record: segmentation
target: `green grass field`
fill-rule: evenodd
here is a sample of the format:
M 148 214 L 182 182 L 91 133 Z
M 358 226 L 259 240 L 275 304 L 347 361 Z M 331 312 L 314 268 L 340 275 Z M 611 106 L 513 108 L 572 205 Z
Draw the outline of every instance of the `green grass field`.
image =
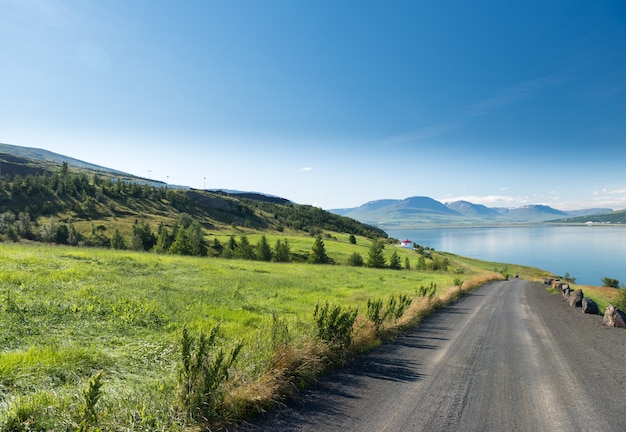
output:
M 426 272 L 298 263 L 285 264 L 211 258 L 196 258 L 124 251 L 29 244 L 0 243 L 0 430 L 85 430 L 85 393 L 89 378 L 99 371 L 105 371 L 93 426 L 101 430 L 182 430 L 195 425 L 176 409 L 181 332 L 184 326 L 193 334 L 206 332 L 219 323 L 219 346 L 228 347 L 242 340 L 243 348 L 231 374 L 230 401 L 222 406 L 222 415 L 237 417 L 252 397 L 246 390 L 263 383 L 276 367 L 278 343 L 301 348 L 315 340 L 313 313 L 316 304 L 328 303 L 358 308 L 362 330 L 368 299 L 404 295 L 414 298 L 420 286 L 438 285 L 437 296 L 444 296 L 461 280 L 465 287 L 499 277 L 501 272 L 519 273 L 530 278 L 542 276 L 539 271 L 510 265 L 487 263 L 444 254 L 452 262 L 447 272 Z M 327 253 L 340 265 L 355 251 L 366 257 L 370 241 L 359 237 L 356 245 L 349 244 L 347 236 L 339 235 L 325 239 Z M 311 248 L 314 238 L 289 236 L 292 251 L 305 254 Z M 397 249 L 388 245 L 384 252 L 389 256 L 394 250 L 414 263 L 418 257 L 415 251 Z M 286 235 L 267 236 L 271 244 Z M 373 346 L 378 342 L 370 340 L 362 346 Z M 277 321 L 283 332 L 276 335 Z M 250 234 L 253 245 L 258 238 Z M 270 392 L 269 399 L 278 397 Z

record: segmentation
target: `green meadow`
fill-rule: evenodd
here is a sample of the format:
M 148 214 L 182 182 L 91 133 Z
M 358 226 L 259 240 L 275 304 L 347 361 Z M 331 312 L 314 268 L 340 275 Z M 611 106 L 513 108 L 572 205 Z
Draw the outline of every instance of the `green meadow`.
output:
M 436 255 L 448 258 L 450 264 L 446 272 L 380 269 L 342 265 L 355 250 L 366 258 L 370 241 L 358 236 L 356 245 L 349 243 L 347 234 L 325 237 L 326 250 L 337 264 L 278 263 L 166 255 L 151 253 L 19 243 L 0 243 L 0 430 L 182 430 L 199 425 L 180 409 L 181 334 L 186 328 L 193 337 L 217 327 L 214 353 L 242 343 L 241 351 L 229 371 L 227 383 L 220 388 L 220 398 L 215 408 L 220 421 L 228 421 L 266 408 L 285 396 L 285 389 L 301 386 L 326 368 L 331 351 L 317 340 L 313 316 L 316 305 L 327 303 L 358 310 L 352 353 L 376 346 L 386 335 L 373 332 L 365 317 L 368 301 L 404 295 L 415 300 L 402 322 L 413 325 L 441 299 L 451 300 L 459 291 L 502 277 L 502 273 L 518 273 L 530 277 L 542 276 L 520 267 L 472 260 L 448 254 Z M 311 248 L 314 238 L 289 236 L 292 253 L 306 254 Z M 414 266 L 418 253 L 388 245 L 384 249 L 387 258 L 395 251 Z M 420 287 L 437 287 L 430 309 L 419 297 Z M 266 237 L 272 243 L 287 236 L 278 233 Z M 399 324 L 396 320 L 385 325 L 390 329 Z M 259 239 L 250 234 L 251 244 Z

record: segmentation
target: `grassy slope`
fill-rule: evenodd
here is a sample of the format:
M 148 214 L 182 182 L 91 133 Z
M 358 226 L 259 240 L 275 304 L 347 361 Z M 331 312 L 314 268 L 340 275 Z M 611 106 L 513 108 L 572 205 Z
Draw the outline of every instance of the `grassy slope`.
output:
M 494 278 L 495 264 L 482 264 L 490 269 L 481 269 L 478 262 L 450 256 L 454 262 L 449 273 L 430 273 L 302 264 L 280 264 L 248 261 L 170 256 L 123 251 L 28 244 L 4 244 L 0 245 L 0 389 L 0 423 L 23 412 L 36 417 L 40 423 L 50 428 L 75 427 L 85 380 L 97 370 L 105 370 L 104 395 L 99 407 L 100 426 L 105 429 L 150 427 L 177 430 L 184 422 L 172 408 L 176 403 L 176 373 L 178 361 L 178 341 L 184 325 L 196 332 L 221 322 L 221 335 L 225 346 L 242 339 L 245 345 L 237 365 L 238 387 L 254 386 L 267 373 L 274 356 L 275 341 L 269 337 L 273 314 L 289 326 L 289 341 L 301 346 L 314 339 L 312 314 L 315 304 L 326 301 L 347 306 L 355 306 L 364 314 L 368 298 L 386 299 L 393 294 L 415 295 L 420 285 L 437 284 L 441 296 L 452 289 L 454 279 Z M 368 240 L 358 237 L 358 245 L 350 245 L 345 236 L 337 235 L 338 240 L 325 240 L 327 253 L 340 262 L 353 249 L 366 254 Z M 289 237 L 293 249 L 310 249 L 314 239 L 307 237 Z M 418 257 L 414 251 L 397 250 L 403 256 Z M 387 246 L 386 253 L 390 256 L 392 247 Z

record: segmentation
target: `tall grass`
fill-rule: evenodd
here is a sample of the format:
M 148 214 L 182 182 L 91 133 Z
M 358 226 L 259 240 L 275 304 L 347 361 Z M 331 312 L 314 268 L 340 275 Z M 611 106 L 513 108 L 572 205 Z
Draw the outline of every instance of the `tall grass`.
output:
M 451 256 L 451 266 L 447 273 L 300 264 L 286 264 L 206 258 L 196 258 L 96 249 L 80 249 L 46 245 L 0 244 L 0 430 L 73 430 L 81 426 L 109 430 L 181 430 L 197 422 L 198 418 L 181 413 L 179 400 L 181 356 L 180 337 L 183 327 L 193 334 L 211 334 L 217 325 L 205 363 L 221 352 L 227 353 L 218 375 L 223 377 L 218 399 L 211 402 L 223 420 L 262 410 L 308 383 L 325 368 L 334 351 L 316 336 L 314 306 L 325 303 L 365 311 L 370 298 L 403 299 L 403 311 L 384 329 L 415 323 L 425 312 L 459 294 L 454 280 L 462 277 L 464 290 L 479 278 L 492 279 L 502 277 L 491 269 L 481 268 L 473 261 Z M 361 313 L 355 320 L 348 350 L 358 352 L 380 343 L 382 334 L 376 333 Z M 358 238 L 356 246 L 350 244 L 347 237 L 325 240 L 328 255 L 347 259 L 354 250 L 368 247 L 368 240 Z M 436 298 L 426 300 L 418 294 L 419 286 L 437 285 Z M 312 246 L 313 238 L 289 238 L 290 244 Z M 236 356 L 228 357 L 235 340 L 243 343 Z M 92 411 L 80 409 L 90 394 Z M 414 251 L 397 251 L 404 256 L 417 260 Z M 94 373 L 103 370 L 102 382 L 94 382 Z

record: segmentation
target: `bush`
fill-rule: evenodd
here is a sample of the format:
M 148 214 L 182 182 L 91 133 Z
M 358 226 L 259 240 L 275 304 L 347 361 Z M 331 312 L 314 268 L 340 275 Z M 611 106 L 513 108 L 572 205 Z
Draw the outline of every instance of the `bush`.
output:
M 364 265 L 364 261 L 362 257 L 359 253 L 355 252 L 349 257 L 348 261 L 348 265 L 353 266 L 360 267 Z
M 344 308 L 338 305 L 330 306 L 327 301 L 324 306 L 316 305 L 314 313 L 314 319 L 317 329 L 317 337 L 322 340 L 332 345 L 337 345 L 344 349 L 348 348 L 352 340 L 353 327 L 357 314 L 357 309 L 348 308 Z
M 383 307 L 383 301 L 380 299 L 371 300 L 373 299 L 368 299 L 367 308 L 367 317 L 374 325 L 376 333 L 380 333 L 379 332 L 384 320 Z
M 619 288 L 619 281 L 616 279 L 605 277 L 603 277 L 602 280 L 603 286 L 607 287 L 618 288 Z
M 408 296 L 403 294 L 396 297 L 395 295 L 391 295 L 387 302 L 386 306 L 383 310 L 383 301 L 379 299 L 372 300 L 368 298 L 368 305 L 367 318 L 373 323 L 376 333 L 379 333 L 382 326 L 385 321 L 393 319 L 396 323 L 401 318 L 406 310 L 412 302 L 412 299 Z
M 205 422 L 215 418 L 217 414 L 217 407 L 222 398 L 220 391 L 222 384 L 228 380 L 230 368 L 235 361 L 243 345 L 239 341 L 228 354 L 221 348 L 216 348 L 216 339 L 219 326 L 214 326 L 210 331 L 207 337 L 202 331 L 197 339 L 193 339 L 186 328 L 183 328 L 181 343 L 181 364 L 179 372 L 179 403 L 184 412 L 196 421 Z
M 432 282 L 431 282 L 429 287 L 421 286 L 420 287 L 417 291 L 417 295 L 421 297 L 426 297 L 430 300 L 433 298 L 436 293 L 437 287 L 437 285 Z

